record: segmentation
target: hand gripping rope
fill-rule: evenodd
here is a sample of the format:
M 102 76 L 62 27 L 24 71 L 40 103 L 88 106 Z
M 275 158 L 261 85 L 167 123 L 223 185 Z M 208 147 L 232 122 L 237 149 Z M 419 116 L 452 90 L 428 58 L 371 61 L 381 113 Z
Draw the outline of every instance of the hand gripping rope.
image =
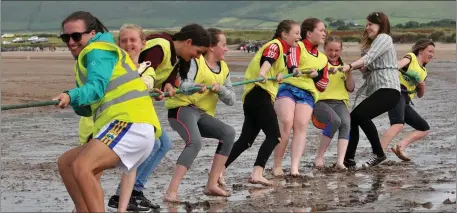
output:
M 5 105 L 1 106 L 1 111 L 8 110 L 26 108 L 45 106 L 56 105 L 59 103 L 59 100 L 53 100 L 49 101 L 34 102 L 22 104 L 9 105 Z M 231 85 L 233 86 L 238 86 L 251 83 L 257 82 L 261 82 L 265 79 L 261 78 L 260 78 L 253 80 L 248 80 L 239 82 L 235 82 Z M 192 87 L 185 91 L 177 90 L 175 94 L 179 94 L 185 92 L 196 92 L 201 90 L 201 87 L 196 86 L 198 87 Z M 283 79 L 294 77 L 294 74 L 288 74 L 283 76 Z M 151 98 L 152 97 L 157 97 L 161 95 L 158 93 L 150 93 Z M 301 71 L 301 74 L 309 74 L 312 72 L 310 71 Z M 268 80 L 272 80 L 272 81 L 276 80 L 275 76 L 267 79 Z M 168 92 L 164 92 L 164 97 L 169 97 L 169 96 Z M 209 85 L 205 87 L 208 89 L 211 89 L 212 87 L 213 86 Z

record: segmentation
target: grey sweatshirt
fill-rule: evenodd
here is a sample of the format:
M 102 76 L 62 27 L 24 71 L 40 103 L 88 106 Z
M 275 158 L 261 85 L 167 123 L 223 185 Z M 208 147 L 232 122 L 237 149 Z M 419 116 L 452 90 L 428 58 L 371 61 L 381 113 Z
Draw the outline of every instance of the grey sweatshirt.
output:
M 222 102 L 226 104 L 226 105 L 233 106 L 236 100 L 236 95 L 230 79 L 230 73 L 229 73 L 223 85 L 220 85 L 220 89 L 218 93 L 219 98 Z M 185 91 L 192 87 L 196 87 L 196 83 L 194 81 L 195 77 L 197 73 L 197 69 L 198 67 L 195 61 L 196 60 L 192 58 L 190 67 L 185 80 L 181 79 L 181 83 L 179 87 L 179 89 Z M 220 73 L 221 69 L 219 65 L 214 69 L 210 69 L 214 73 Z M 183 94 L 190 95 L 196 92 L 183 92 Z

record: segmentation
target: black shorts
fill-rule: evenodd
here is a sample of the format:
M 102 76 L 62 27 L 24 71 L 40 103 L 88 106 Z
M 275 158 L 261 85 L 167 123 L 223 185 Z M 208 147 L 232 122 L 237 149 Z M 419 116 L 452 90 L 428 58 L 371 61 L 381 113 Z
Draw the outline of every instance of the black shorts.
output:
M 391 125 L 398 124 L 405 124 L 405 123 L 409 125 L 415 129 L 421 131 L 426 131 L 430 129 L 430 128 L 427 122 L 412 108 L 410 99 L 407 93 L 401 93 L 399 101 L 395 107 L 388 111 L 389 120 Z

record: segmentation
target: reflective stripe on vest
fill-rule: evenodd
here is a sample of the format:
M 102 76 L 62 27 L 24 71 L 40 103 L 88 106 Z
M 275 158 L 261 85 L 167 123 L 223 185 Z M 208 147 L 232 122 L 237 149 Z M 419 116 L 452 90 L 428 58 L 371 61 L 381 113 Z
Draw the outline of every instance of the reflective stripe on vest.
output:
M 143 91 L 132 90 L 134 91 L 130 91 L 122 95 L 107 102 L 105 102 L 101 105 L 98 107 L 93 116 L 93 120 L 95 121 L 99 114 L 101 114 L 102 111 L 114 105 L 128 101 L 133 99 L 142 97 L 146 96 L 150 96 L 147 90 Z
M 115 89 L 119 86 L 134 79 L 139 78 L 139 75 L 137 71 L 136 70 L 132 70 L 130 66 L 129 65 L 125 63 L 126 57 L 126 55 L 124 51 L 121 51 L 122 55 L 122 59 L 121 63 L 123 68 L 127 71 L 127 73 L 113 80 L 109 83 L 105 92 L 106 93 L 107 93 Z
M 136 70 L 132 70 L 130 66 L 125 62 L 127 57 L 124 51 L 121 50 L 122 57 L 121 61 L 122 67 L 128 72 L 109 82 L 109 83 L 105 91 L 105 94 L 112 91 L 123 84 L 139 78 L 139 74 Z M 114 105 L 134 99 L 146 96 L 149 96 L 149 92 L 147 90 L 143 91 L 138 91 L 130 91 L 120 96 L 109 101 L 105 102 L 98 107 L 93 116 L 94 122 L 100 113 L 104 110 Z M 78 63 L 77 65 L 77 69 L 81 82 L 85 85 L 87 78 L 83 74 Z
M 125 63 L 126 57 L 125 51 L 121 51 L 122 56 L 122 60 L 121 62 L 122 66 L 127 72 L 127 73 L 109 82 L 109 83 L 105 91 L 105 93 L 107 93 L 115 89 L 119 86 L 132 80 L 136 79 L 139 75 L 137 71 L 132 70 L 130 66 L 129 65 Z M 80 78 L 81 81 L 84 85 L 86 82 L 86 76 L 84 76 L 78 64 L 77 68 Z

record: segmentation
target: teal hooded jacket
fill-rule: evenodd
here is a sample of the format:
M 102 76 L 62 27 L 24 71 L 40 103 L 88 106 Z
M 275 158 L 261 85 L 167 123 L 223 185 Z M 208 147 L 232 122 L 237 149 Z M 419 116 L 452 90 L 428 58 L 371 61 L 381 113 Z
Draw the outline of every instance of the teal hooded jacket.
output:
M 70 103 L 76 114 L 87 117 L 92 115 L 90 105 L 100 100 L 104 95 L 108 84 L 112 75 L 113 69 L 118 61 L 118 57 L 117 53 L 105 50 L 100 50 L 96 49 L 89 52 L 83 60 L 87 71 L 87 79 L 85 85 L 79 85 L 76 83 L 77 87 L 68 91 L 71 100 Z M 93 42 L 101 41 L 115 44 L 114 38 L 112 34 L 108 32 L 102 33 L 98 32 L 88 43 L 89 44 Z

